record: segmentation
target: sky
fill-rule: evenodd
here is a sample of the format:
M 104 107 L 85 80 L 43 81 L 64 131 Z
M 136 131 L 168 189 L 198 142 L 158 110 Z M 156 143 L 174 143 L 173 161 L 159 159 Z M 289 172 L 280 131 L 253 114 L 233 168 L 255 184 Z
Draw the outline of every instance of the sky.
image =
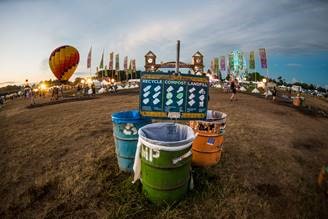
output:
M 87 56 L 89 50 L 92 45 L 92 72 L 99 63 L 103 49 L 105 53 L 105 64 L 109 59 L 109 52 L 119 53 L 122 67 L 123 57 L 135 58 L 137 62 L 137 69 L 144 70 L 144 55 L 150 50 L 156 54 L 158 62 L 174 60 L 176 55 L 176 41 L 181 40 L 181 61 L 191 62 L 191 57 L 196 51 L 200 51 L 204 56 L 206 69 L 210 67 L 210 62 L 213 57 L 219 57 L 237 49 L 247 54 L 254 49 L 256 56 L 256 65 L 259 72 L 266 74 L 265 70 L 259 68 L 258 48 L 266 48 L 268 57 L 268 77 L 275 78 L 281 76 L 290 82 L 300 81 L 328 87 L 328 1 L 322 0 L 199 0 L 98 0 L 0 0 L 0 86 L 9 83 L 22 83 L 26 79 L 36 82 L 42 80 L 54 78 L 48 64 L 50 53 L 56 48 L 63 45 L 71 45 L 78 49 L 80 56 L 80 63 L 74 76 L 86 76 L 89 71 L 86 66 Z

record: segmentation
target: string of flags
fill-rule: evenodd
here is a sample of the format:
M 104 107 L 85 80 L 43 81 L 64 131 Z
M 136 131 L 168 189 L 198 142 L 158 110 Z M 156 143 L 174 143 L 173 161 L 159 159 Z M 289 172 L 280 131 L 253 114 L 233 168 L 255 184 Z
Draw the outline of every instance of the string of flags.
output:
M 247 67 L 246 61 L 246 57 L 244 53 L 236 50 L 228 54 L 228 59 L 226 59 L 226 56 L 220 56 L 220 58 L 216 57 L 212 59 L 211 64 L 211 69 L 213 73 L 218 74 L 220 69 L 220 71 L 228 71 L 229 73 L 232 71 L 245 71 L 248 67 L 248 69 L 255 70 L 255 51 L 250 51 L 248 60 L 249 62 Z M 260 65 L 262 69 L 268 69 L 268 65 L 267 58 L 266 49 L 264 48 L 260 48 L 259 51 Z

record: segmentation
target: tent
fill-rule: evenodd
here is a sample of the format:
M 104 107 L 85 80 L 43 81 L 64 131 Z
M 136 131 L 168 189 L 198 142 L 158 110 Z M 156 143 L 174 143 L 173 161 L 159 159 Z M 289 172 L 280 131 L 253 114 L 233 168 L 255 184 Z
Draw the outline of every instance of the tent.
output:
M 246 92 L 247 91 L 246 88 L 242 86 L 240 89 L 241 92 Z
M 261 92 L 256 88 L 255 87 L 252 91 L 252 93 L 256 93 L 257 94 Z
M 265 91 L 263 95 L 267 96 L 271 96 L 272 94 L 272 93 L 269 89 L 266 93 Z

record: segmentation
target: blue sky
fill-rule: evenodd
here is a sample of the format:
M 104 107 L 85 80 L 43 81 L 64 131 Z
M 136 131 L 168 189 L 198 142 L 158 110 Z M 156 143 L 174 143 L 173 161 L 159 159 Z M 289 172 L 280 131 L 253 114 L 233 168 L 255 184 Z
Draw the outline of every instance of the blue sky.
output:
M 207 69 L 212 58 L 227 54 L 234 49 L 239 49 L 247 54 L 254 49 L 258 58 L 258 48 L 267 48 L 269 69 L 269 76 L 275 78 L 281 75 L 289 81 L 297 81 L 308 82 L 324 86 L 328 84 L 328 1 L 320 0 L 207 0 L 200 1 L 188 0 L 173 1 L 149 0 L 104 0 L 94 1 L 72 0 L 68 1 L 64 0 L 49 1 L 45 0 L 0 0 L 0 83 L 11 82 L 21 83 L 26 77 L 33 81 L 54 78 L 48 66 L 48 58 L 53 49 L 59 46 L 67 44 L 74 46 L 79 50 L 81 59 L 76 75 L 83 75 L 86 71 L 86 60 L 89 47 L 93 46 L 93 71 L 99 63 L 102 50 L 105 50 L 105 61 L 108 62 L 109 51 L 113 51 L 120 54 L 121 64 L 124 56 L 137 59 L 137 68 L 143 70 L 145 52 L 152 50 L 157 56 L 159 61 L 174 60 L 176 40 L 181 39 L 181 61 L 190 62 L 192 54 L 198 50 L 204 54 Z

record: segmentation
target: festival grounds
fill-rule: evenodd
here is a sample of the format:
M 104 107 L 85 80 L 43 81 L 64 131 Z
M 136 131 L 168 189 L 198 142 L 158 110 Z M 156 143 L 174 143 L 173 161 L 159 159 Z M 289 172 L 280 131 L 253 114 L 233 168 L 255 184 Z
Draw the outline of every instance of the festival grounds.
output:
M 132 174 L 120 172 L 116 160 L 111 113 L 119 111 L 138 108 L 138 89 L 121 91 L 117 94 L 99 96 L 95 99 L 57 104 L 27 109 L 28 100 L 20 99 L 9 102 L 0 112 L 0 218 L 328 218 L 328 202 L 316 185 L 316 181 L 321 167 L 327 162 L 328 148 L 328 119 L 321 115 L 308 113 L 284 104 L 274 103 L 261 97 L 240 93 L 236 102 L 230 103 L 229 94 L 213 88 L 210 91 L 209 109 L 218 110 L 228 114 L 223 155 L 218 165 L 206 168 L 193 168 L 194 188 L 183 200 L 175 204 L 157 207 L 147 201 L 141 192 L 141 183 L 132 184 Z M 328 102 L 314 97 L 306 97 L 306 103 L 328 112 Z

